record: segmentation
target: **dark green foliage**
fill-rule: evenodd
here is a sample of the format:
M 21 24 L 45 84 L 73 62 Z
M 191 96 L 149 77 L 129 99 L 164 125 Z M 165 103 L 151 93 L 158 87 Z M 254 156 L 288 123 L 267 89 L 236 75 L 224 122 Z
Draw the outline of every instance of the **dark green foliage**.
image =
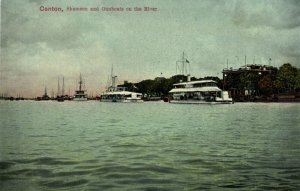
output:
M 260 91 L 263 95 L 270 95 L 273 91 L 274 85 L 271 75 L 267 75 L 263 77 L 259 80 L 258 85 L 258 87 Z
M 276 78 L 275 84 L 277 89 L 281 92 L 288 92 L 286 93 L 294 92 L 297 87 L 299 84 L 299 80 L 298 73 L 299 73 L 297 68 L 292 66 L 290 63 L 285 63 L 287 64 L 284 64 L 280 67 L 277 75 Z
M 259 70 L 262 72 L 258 72 L 257 68 L 251 68 L 254 70 L 237 70 L 237 72 L 232 73 L 228 76 L 225 76 L 223 80 L 222 80 L 217 77 L 213 76 L 209 76 L 202 78 L 191 77 L 191 81 L 202 80 L 212 80 L 216 81 L 218 85 L 221 89 L 230 90 L 234 90 L 239 92 L 243 94 L 244 90 L 250 91 L 252 96 L 257 96 L 264 95 L 268 96 L 272 94 L 281 93 L 289 93 L 297 91 L 300 91 L 300 70 L 288 63 L 283 65 L 278 69 L 275 67 L 271 67 L 267 70 Z M 149 96 L 162 97 L 167 96 L 169 91 L 173 88 L 173 84 L 187 81 L 187 76 L 183 75 L 176 75 L 169 78 L 161 77 L 157 77 L 154 79 L 149 79 L 141 81 L 137 83 L 130 83 L 126 82 L 120 86 L 126 87 L 130 91 L 134 91 L 146 94 Z
M 152 80 L 150 79 L 144 80 L 140 82 L 134 84 L 132 83 L 128 83 L 128 82 L 121 85 L 119 86 L 126 87 L 127 87 L 127 89 L 131 91 L 135 91 L 141 93 L 146 94 L 150 96 L 156 96 L 160 97 L 167 96 L 169 91 L 173 88 L 173 84 L 187 81 L 187 76 L 183 75 L 176 75 L 169 78 L 159 77 L 158 77 Z M 207 77 L 204 79 L 211 79 L 216 81 L 221 84 L 221 80 L 217 77 Z M 200 80 L 194 77 L 191 77 L 191 81 Z

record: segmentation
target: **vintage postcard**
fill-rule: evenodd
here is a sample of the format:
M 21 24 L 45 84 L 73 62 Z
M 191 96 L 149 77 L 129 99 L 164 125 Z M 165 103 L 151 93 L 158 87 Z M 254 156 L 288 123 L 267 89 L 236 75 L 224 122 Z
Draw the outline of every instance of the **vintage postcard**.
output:
M 291 0 L 78 0 L 1 0 L 0 121 L 0 190 L 181 190 L 299 190 L 300 166 L 299 112 L 300 106 L 300 1 Z

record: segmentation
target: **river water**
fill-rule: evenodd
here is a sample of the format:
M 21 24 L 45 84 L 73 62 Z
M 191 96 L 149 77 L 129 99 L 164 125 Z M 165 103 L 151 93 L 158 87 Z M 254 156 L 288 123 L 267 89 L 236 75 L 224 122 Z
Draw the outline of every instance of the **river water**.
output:
M 300 190 L 300 120 L 299 116 L 300 108 L 300 103 L 236 103 L 232 105 L 180 105 L 158 102 L 135 104 L 113 103 L 103 103 L 96 101 L 81 102 L 67 101 L 62 103 L 50 101 L 0 101 L 0 190 L 181 190 Z

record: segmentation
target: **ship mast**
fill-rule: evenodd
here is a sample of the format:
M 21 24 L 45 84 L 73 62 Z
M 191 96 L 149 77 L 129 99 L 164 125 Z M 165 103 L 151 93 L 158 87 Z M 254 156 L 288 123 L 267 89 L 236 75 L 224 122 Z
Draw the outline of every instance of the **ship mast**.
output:
M 80 74 L 79 87 L 79 91 L 81 91 L 82 87 L 82 77 L 80 72 Z
M 113 73 L 113 64 L 112 66 L 111 73 L 112 83 L 112 87 L 115 91 L 116 85 L 116 80 L 117 76 L 114 76 Z
M 176 75 L 177 73 L 177 69 L 179 70 L 179 74 L 183 75 L 187 75 L 188 79 L 189 82 L 190 80 L 190 70 L 189 72 L 190 68 L 189 62 L 186 58 L 184 52 L 182 54 L 182 59 L 178 61 L 176 61 Z M 188 67 L 189 65 L 189 69 Z
M 185 71 L 187 70 L 185 64 L 185 58 L 184 53 L 183 51 L 182 60 L 182 67 L 183 75 L 188 72 Z
M 59 76 L 58 79 L 58 85 L 57 96 L 61 95 L 60 94 L 60 89 Z
M 64 76 L 63 78 L 62 91 L 63 92 L 61 92 L 64 97 L 65 92 L 64 91 Z
M 51 94 L 51 98 L 54 98 L 54 91 L 52 87 Z
M 45 87 L 45 90 L 44 95 L 47 96 L 47 87 Z

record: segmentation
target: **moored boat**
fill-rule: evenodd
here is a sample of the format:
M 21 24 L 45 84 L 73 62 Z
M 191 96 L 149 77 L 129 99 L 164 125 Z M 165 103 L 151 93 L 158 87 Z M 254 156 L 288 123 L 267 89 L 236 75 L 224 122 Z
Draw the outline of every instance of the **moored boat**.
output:
M 75 95 L 74 96 L 73 101 L 86 101 L 88 100 L 87 96 L 86 91 L 83 86 L 83 82 L 81 74 L 80 73 L 80 78 L 78 83 L 79 85 L 78 89 L 75 91 Z
M 47 87 L 45 87 L 45 92 L 43 96 L 41 97 L 39 97 L 35 98 L 35 101 L 46 101 L 50 100 L 50 98 L 47 93 Z M 18 100 L 20 99 L 15 99 Z
M 58 80 L 58 87 L 56 100 L 59 102 L 64 102 L 65 99 L 64 94 L 64 76 L 63 78 L 63 82 L 62 89 L 60 89 L 59 77 Z
M 140 93 L 128 91 L 126 87 L 119 87 L 115 85 L 116 80 L 117 76 L 113 76 L 112 74 L 112 83 L 110 87 L 103 93 L 101 94 L 100 99 L 101 102 L 113 102 L 134 103 L 139 103 L 143 102 L 142 98 L 142 94 Z
M 201 104 L 205 103 L 218 104 L 232 104 L 233 102 L 232 97 L 231 99 L 227 91 L 222 91 L 219 87 L 218 89 L 217 84 L 215 81 L 211 80 L 199 80 L 197 81 L 190 81 L 178 83 L 173 85 L 174 87 L 173 89 L 169 91 L 170 96 L 169 97 L 169 102 L 171 103 L 186 104 Z

